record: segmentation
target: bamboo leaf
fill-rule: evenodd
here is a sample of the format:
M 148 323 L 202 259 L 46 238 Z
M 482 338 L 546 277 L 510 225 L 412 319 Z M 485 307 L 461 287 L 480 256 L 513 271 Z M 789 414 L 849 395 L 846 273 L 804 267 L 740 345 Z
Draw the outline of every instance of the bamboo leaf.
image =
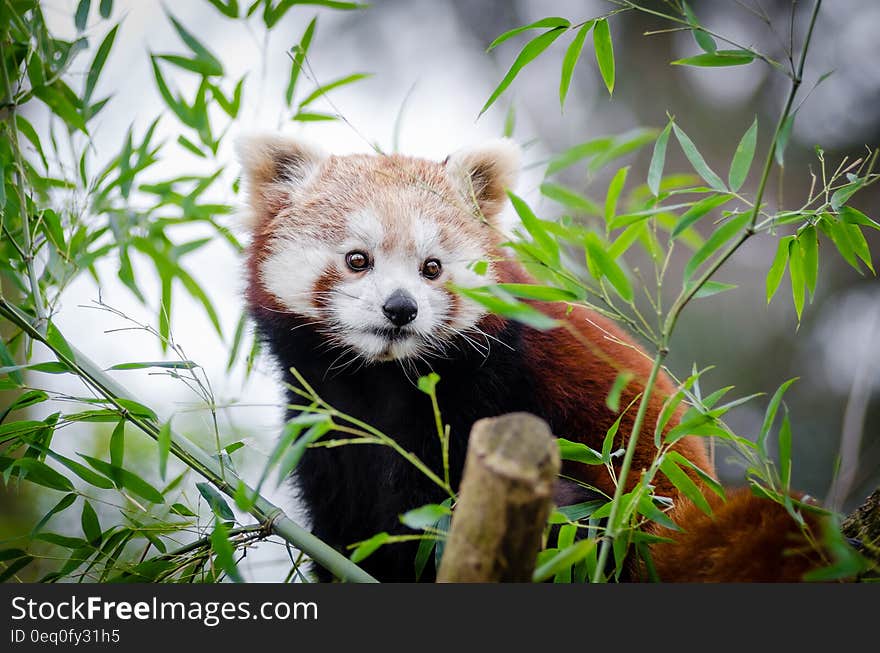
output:
M 683 1 L 682 4 L 686 18 L 692 29 L 692 34 L 697 44 L 707 53 L 713 53 L 717 51 L 717 46 L 714 40 L 710 35 L 700 28 L 700 24 L 688 3 Z
M 502 34 L 492 41 L 486 50 L 487 53 L 502 43 L 519 34 L 528 30 L 546 27 L 554 28 L 561 27 L 569 27 L 571 22 L 564 18 L 558 17 L 549 17 L 537 21 L 530 24 L 518 27 L 508 31 Z
M 568 48 L 563 59 L 559 93 L 560 101 L 560 106 L 563 108 L 570 85 L 574 69 L 580 57 L 587 34 L 594 24 L 594 21 L 587 21 L 578 31 Z
M 229 540 L 227 528 L 220 519 L 215 518 L 215 525 L 210 537 L 211 547 L 215 554 L 215 562 L 227 575 L 231 580 L 238 583 L 243 582 L 243 579 L 237 567 L 234 557 L 234 548 Z
M 410 528 L 416 530 L 424 530 L 435 525 L 443 516 L 452 515 L 452 511 L 449 507 L 438 504 L 428 504 L 409 511 L 400 516 L 401 523 Z
M 559 262 L 559 246 L 555 239 L 548 233 L 539 220 L 525 201 L 511 191 L 506 192 L 515 210 L 519 216 L 524 226 L 534 240 L 536 245 L 551 258 L 555 262 Z
M 593 234 L 589 234 L 593 238 L 588 238 L 586 251 L 590 261 L 592 261 L 599 271 L 611 284 L 620 296 L 628 302 L 633 301 L 633 290 L 629 280 L 626 275 L 620 267 L 609 255 L 599 239 Z
M 606 398 L 606 406 L 616 414 L 620 408 L 620 400 L 621 394 L 633 377 L 633 373 L 626 371 L 618 373 L 612 386 Z
M 101 543 L 102 537 L 102 532 L 97 514 L 89 502 L 84 500 L 81 516 L 81 525 L 86 539 L 90 545 L 97 546 Z
M 669 135 L 672 127 L 672 122 L 669 122 L 657 138 L 650 163 L 647 181 L 648 186 L 652 193 L 655 197 L 659 195 L 659 190 L 665 163 L 666 152 Z
M 482 115 L 508 87 L 523 68 L 551 45 L 567 29 L 563 27 L 555 27 L 528 42 L 522 49 L 507 73 L 488 99 L 478 115 Z
M 83 103 L 88 104 L 104 66 L 115 39 L 119 26 L 115 25 L 102 41 L 91 63 L 86 79 L 85 88 L 83 96 Z
M 791 426 L 787 408 L 784 413 L 781 427 L 779 433 L 779 443 L 780 479 L 782 483 L 784 491 L 787 493 L 790 487 L 791 475 L 791 461 L 792 439 Z
M 777 163 L 781 168 L 784 164 L 784 154 L 788 144 L 796 115 L 796 111 L 790 114 L 783 123 L 776 138 L 774 153 L 774 157 Z
M 123 464 L 125 444 L 124 439 L 124 435 L 125 419 L 120 419 L 113 431 L 110 438 L 109 447 L 111 465 L 121 468 Z
M 719 50 L 677 60 L 671 62 L 672 65 L 683 65 L 699 67 L 721 67 L 745 65 L 754 61 L 755 55 L 749 51 L 736 49 L 737 50 Z
M 805 287 L 804 264 L 798 239 L 792 239 L 789 244 L 789 270 L 793 301 L 796 311 L 798 322 L 800 322 L 805 298 Z
M 169 421 L 163 424 L 158 434 L 157 439 L 159 458 L 159 469 L 160 477 L 164 480 L 166 476 L 167 462 L 172 440 L 171 435 L 171 422 Z
M 295 51 L 292 61 L 290 75 L 285 94 L 286 105 L 290 106 L 292 102 L 297 82 L 304 62 L 309 50 L 316 26 L 317 16 L 310 21 Z
M 72 482 L 66 477 L 42 462 L 33 458 L 26 457 L 15 460 L 12 464 L 11 468 L 18 471 L 19 476 L 31 482 L 48 488 L 66 492 L 70 492 L 74 490 Z
M 747 177 L 753 160 L 756 146 L 758 125 L 756 117 L 751 125 L 745 133 L 739 143 L 731 164 L 728 180 L 731 190 L 737 191 L 741 188 Z
M 729 194 L 725 194 L 715 195 L 713 194 L 701 200 L 685 212 L 676 223 L 671 232 L 671 238 L 675 239 L 705 215 L 733 199 L 733 195 Z
M 235 517 L 225 500 L 213 486 L 206 482 L 200 482 L 195 484 L 199 492 L 205 499 L 213 511 L 217 518 L 229 521 L 234 521 Z
M 708 515 L 712 516 L 712 510 L 708 502 L 694 481 L 674 462 L 672 458 L 665 457 L 661 463 L 660 468 L 663 473 L 676 488 L 702 511 Z
M 610 224 L 616 214 L 617 203 L 620 195 L 626 182 L 629 166 L 619 169 L 610 182 L 606 196 L 604 211 L 604 215 L 606 226 Z
M 781 384 L 772 397 L 765 412 L 765 416 L 762 425 L 757 442 L 758 448 L 763 457 L 767 457 L 766 441 L 772 427 L 784 394 L 793 383 L 798 380 L 797 377 L 788 380 Z
M 615 80 L 615 65 L 612 40 L 609 25 L 605 18 L 596 21 L 593 31 L 594 45 L 596 58 L 601 75 L 610 95 L 613 95 Z
M 543 195 L 563 205 L 576 212 L 591 215 L 601 215 L 603 210 L 591 199 L 564 186 L 551 182 L 545 182 L 540 185 L 540 190 Z
M 800 245 L 800 251 L 803 257 L 804 277 L 812 300 L 817 285 L 819 260 L 818 255 L 818 234 L 815 226 L 809 225 L 801 231 L 797 238 Z
M 721 192 L 726 192 L 727 189 L 723 181 L 718 176 L 707 164 L 690 138 L 677 125 L 673 123 L 673 129 L 677 139 L 689 161 L 699 175 L 713 188 Z
M 684 275 L 685 280 L 689 280 L 695 271 L 724 245 L 735 236 L 742 231 L 750 219 L 750 214 L 743 214 L 731 219 L 720 227 L 708 238 L 704 244 L 687 263 L 685 268 Z
M 766 300 L 769 305 L 780 284 L 785 271 L 789 256 L 789 244 L 794 238 L 794 236 L 788 236 L 780 239 L 775 256 L 767 275 L 766 280 Z
M 326 84 L 320 86 L 311 93 L 303 100 L 299 103 L 298 108 L 300 110 L 304 108 L 312 102 L 328 93 L 332 90 L 358 81 L 364 79 L 371 77 L 373 75 L 366 73 L 355 73 L 340 78 Z

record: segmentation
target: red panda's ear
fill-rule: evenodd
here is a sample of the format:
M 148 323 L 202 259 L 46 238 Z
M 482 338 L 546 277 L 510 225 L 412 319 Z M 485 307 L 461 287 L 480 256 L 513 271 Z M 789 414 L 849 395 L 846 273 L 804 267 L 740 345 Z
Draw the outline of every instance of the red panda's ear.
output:
M 242 168 L 242 178 L 247 194 L 252 216 L 251 224 L 275 213 L 303 186 L 328 156 L 318 147 L 295 138 L 278 134 L 253 134 L 239 137 L 236 142 L 236 148 Z
M 499 214 L 507 198 L 505 190 L 515 187 L 520 168 L 521 152 L 519 146 L 509 139 L 504 138 L 491 141 L 475 147 L 458 151 L 447 158 L 445 164 L 456 187 L 462 194 L 467 204 L 472 205 L 475 201 L 481 213 L 487 218 L 491 218 Z

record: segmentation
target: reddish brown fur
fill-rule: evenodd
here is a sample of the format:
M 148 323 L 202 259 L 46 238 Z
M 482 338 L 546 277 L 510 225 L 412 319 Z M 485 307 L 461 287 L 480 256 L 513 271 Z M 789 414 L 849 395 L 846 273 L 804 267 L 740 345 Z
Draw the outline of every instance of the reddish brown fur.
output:
M 373 206 L 385 220 L 407 220 L 409 215 L 397 209 L 405 198 L 414 200 L 447 229 L 485 246 L 498 281 L 524 283 L 533 282 L 520 265 L 507 261 L 498 246 L 501 236 L 481 217 L 495 218 L 505 198 L 491 165 L 479 159 L 473 161 L 471 185 L 480 211 L 474 211 L 450 181 L 450 172 L 446 165 L 407 157 L 354 155 L 328 158 L 296 197 L 283 201 L 284 189 L 276 185 L 265 192 L 251 188 L 251 207 L 257 213 L 248 260 L 248 300 L 252 305 L 283 311 L 277 299 L 263 287 L 258 271 L 278 231 L 300 231 L 331 239 L 339 237 L 346 214 L 365 206 Z M 808 544 L 793 520 L 780 505 L 737 490 L 724 502 L 707 492 L 715 514 L 708 517 L 683 497 L 662 474 L 654 478 L 657 494 L 673 498 L 676 506 L 671 515 L 684 532 L 662 532 L 675 542 L 652 546 L 652 559 L 662 581 L 736 581 L 799 580 L 804 572 L 823 563 L 816 551 L 804 547 Z M 618 416 L 606 406 L 606 397 L 620 371 L 630 371 L 635 377 L 622 394 L 621 407 L 627 406 L 642 389 L 651 369 L 651 361 L 615 323 L 581 306 L 568 313 L 568 305 L 534 303 L 537 308 L 571 326 L 550 331 L 526 330 L 522 352 L 537 382 L 540 399 L 560 431 L 556 434 L 600 450 L 605 433 Z M 630 489 L 655 458 L 653 431 L 664 400 L 676 391 L 673 382 L 662 372 L 652 393 L 627 485 Z M 610 495 L 615 487 L 603 467 L 567 463 L 564 471 L 591 484 Z M 714 475 L 702 439 L 688 436 L 675 443 L 675 449 L 706 472 Z M 634 406 L 623 417 L 616 446 L 625 446 L 624 438 L 631 432 L 636 411 Z M 488 314 L 478 325 L 489 334 L 498 334 L 504 326 L 504 319 Z M 314 288 L 318 291 L 328 290 L 334 282 L 332 275 L 324 274 Z M 278 172 L 257 165 L 257 183 L 270 183 L 264 177 Z M 809 518 L 814 533 L 819 533 L 819 521 Z M 784 555 L 792 547 L 801 553 Z
M 800 527 L 781 505 L 754 495 L 746 488 L 727 493 L 726 501 L 711 493 L 706 494 L 715 515 L 710 517 L 688 502 L 682 502 L 673 516 L 685 531 L 676 533 L 667 531 L 660 534 L 675 539 L 673 543 L 655 544 L 652 548 L 653 561 L 660 579 L 682 582 L 788 582 L 801 580 L 806 572 L 830 564 L 803 533 Z M 823 523 L 812 513 L 803 511 L 811 538 L 821 538 Z

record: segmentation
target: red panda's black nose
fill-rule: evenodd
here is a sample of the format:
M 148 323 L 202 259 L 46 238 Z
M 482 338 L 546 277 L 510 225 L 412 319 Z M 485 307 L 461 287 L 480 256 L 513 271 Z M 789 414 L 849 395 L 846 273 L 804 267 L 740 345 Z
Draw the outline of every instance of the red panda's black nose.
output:
M 384 314 L 395 326 L 401 327 L 411 322 L 416 318 L 418 311 L 418 306 L 416 300 L 409 294 L 402 290 L 398 289 L 391 294 L 385 303 L 382 308 Z

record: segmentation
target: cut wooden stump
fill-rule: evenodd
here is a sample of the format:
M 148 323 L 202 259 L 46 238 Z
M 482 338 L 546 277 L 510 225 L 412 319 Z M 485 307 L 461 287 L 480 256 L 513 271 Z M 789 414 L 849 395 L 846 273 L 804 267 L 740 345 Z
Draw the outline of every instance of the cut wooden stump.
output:
M 530 582 L 544 527 L 551 507 L 554 484 L 560 469 L 558 445 L 545 421 L 528 413 L 513 413 L 498 417 L 479 420 L 472 428 L 460 492 L 438 576 L 438 582 Z

